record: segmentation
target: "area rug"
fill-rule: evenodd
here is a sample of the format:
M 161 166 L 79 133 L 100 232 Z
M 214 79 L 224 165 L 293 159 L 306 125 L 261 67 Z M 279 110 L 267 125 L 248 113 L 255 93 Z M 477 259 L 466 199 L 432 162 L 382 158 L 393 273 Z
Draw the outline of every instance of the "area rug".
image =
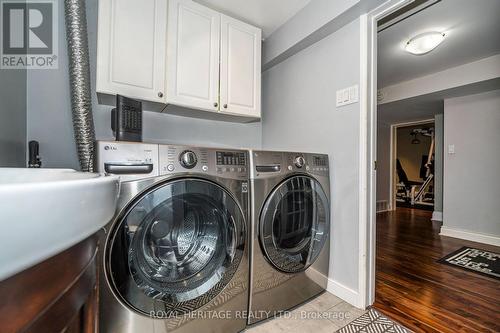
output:
M 396 323 L 383 315 L 374 309 L 370 309 L 370 310 L 344 327 L 337 331 L 337 333 L 369 333 L 373 332 L 382 333 L 410 333 L 411 331 L 404 327 Z
M 438 261 L 438 262 L 454 266 L 493 278 L 500 279 L 500 254 L 498 253 L 487 251 L 469 247 L 463 247 L 458 250 L 446 256 Z

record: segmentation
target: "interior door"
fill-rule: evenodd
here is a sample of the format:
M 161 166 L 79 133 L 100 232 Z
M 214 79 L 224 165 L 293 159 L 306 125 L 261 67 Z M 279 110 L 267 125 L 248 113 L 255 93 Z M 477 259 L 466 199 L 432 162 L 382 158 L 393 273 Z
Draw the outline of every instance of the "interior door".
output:
M 329 234 L 329 205 L 327 197 L 320 184 L 313 178 L 301 175 L 288 178 L 274 189 L 267 199 L 262 209 L 259 224 L 259 237 L 260 243 L 267 260 L 277 269 L 286 273 L 295 273 L 303 271 L 313 264 L 319 255 Z
M 210 110 L 219 110 L 219 54 L 220 32 L 220 14 L 208 8 L 187 0 L 169 0 L 168 40 L 167 55 L 167 98 L 168 102 L 179 105 L 194 108 Z
M 244 249 L 246 236 L 245 222 L 242 211 L 231 195 L 218 185 L 209 181 L 197 179 L 180 179 L 171 181 L 150 190 L 139 198 L 115 224 L 110 234 L 105 258 L 108 278 L 116 296 L 133 309 L 147 315 L 152 312 L 163 311 L 167 314 L 184 314 L 199 308 L 211 300 L 225 287 L 236 271 L 241 261 Z
M 220 82 L 221 92 L 221 111 L 229 113 L 250 116 L 260 117 L 261 73 L 261 30 L 238 20 L 222 15 L 221 18 L 221 78 Z
M 165 43 L 167 31 L 167 0 L 99 0 L 97 73 L 96 88 L 97 92 L 112 94 L 121 94 L 133 98 L 157 102 L 165 102 Z

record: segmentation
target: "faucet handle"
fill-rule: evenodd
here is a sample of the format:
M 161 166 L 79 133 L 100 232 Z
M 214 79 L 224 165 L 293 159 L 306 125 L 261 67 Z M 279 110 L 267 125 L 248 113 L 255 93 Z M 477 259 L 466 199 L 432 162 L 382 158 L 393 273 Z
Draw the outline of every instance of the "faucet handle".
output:
M 40 168 L 41 166 L 41 161 L 39 155 L 39 142 L 34 140 L 28 142 L 29 156 L 28 167 L 31 168 Z

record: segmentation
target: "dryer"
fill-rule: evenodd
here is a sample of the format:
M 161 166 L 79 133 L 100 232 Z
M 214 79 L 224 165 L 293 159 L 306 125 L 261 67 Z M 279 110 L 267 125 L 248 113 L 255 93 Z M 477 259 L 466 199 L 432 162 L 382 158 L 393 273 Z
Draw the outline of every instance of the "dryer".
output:
M 329 263 L 330 195 L 328 155 L 294 152 L 250 151 L 250 179 L 252 196 L 251 257 L 251 282 L 248 324 L 252 324 L 294 307 L 321 293 L 326 289 Z
M 102 238 L 100 289 L 100 331 L 104 333 L 113 332 L 176 332 L 181 333 L 204 332 L 238 332 L 246 327 L 246 319 L 239 315 L 247 310 L 249 277 L 248 234 L 249 209 L 248 176 L 248 155 L 246 151 L 183 146 L 100 141 L 97 145 L 99 171 L 120 175 L 121 181 L 118 208 L 114 219 L 105 229 Z

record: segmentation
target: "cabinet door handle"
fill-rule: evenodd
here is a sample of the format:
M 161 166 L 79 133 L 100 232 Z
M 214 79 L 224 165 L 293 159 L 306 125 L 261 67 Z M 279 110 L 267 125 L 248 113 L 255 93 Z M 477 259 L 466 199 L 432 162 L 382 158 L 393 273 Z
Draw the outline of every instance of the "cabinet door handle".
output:
M 218 103 L 216 102 L 212 105 L 214 105 L 214 107 L 218 107 Z
M 223 107 L 227 109 L 228 105 L 226 104 L 224 104 Z
M 158 92 L 158 94 L 157 94 L 159 98 L 162 98 L 163 97 L 163 93 L 162 92 Z

